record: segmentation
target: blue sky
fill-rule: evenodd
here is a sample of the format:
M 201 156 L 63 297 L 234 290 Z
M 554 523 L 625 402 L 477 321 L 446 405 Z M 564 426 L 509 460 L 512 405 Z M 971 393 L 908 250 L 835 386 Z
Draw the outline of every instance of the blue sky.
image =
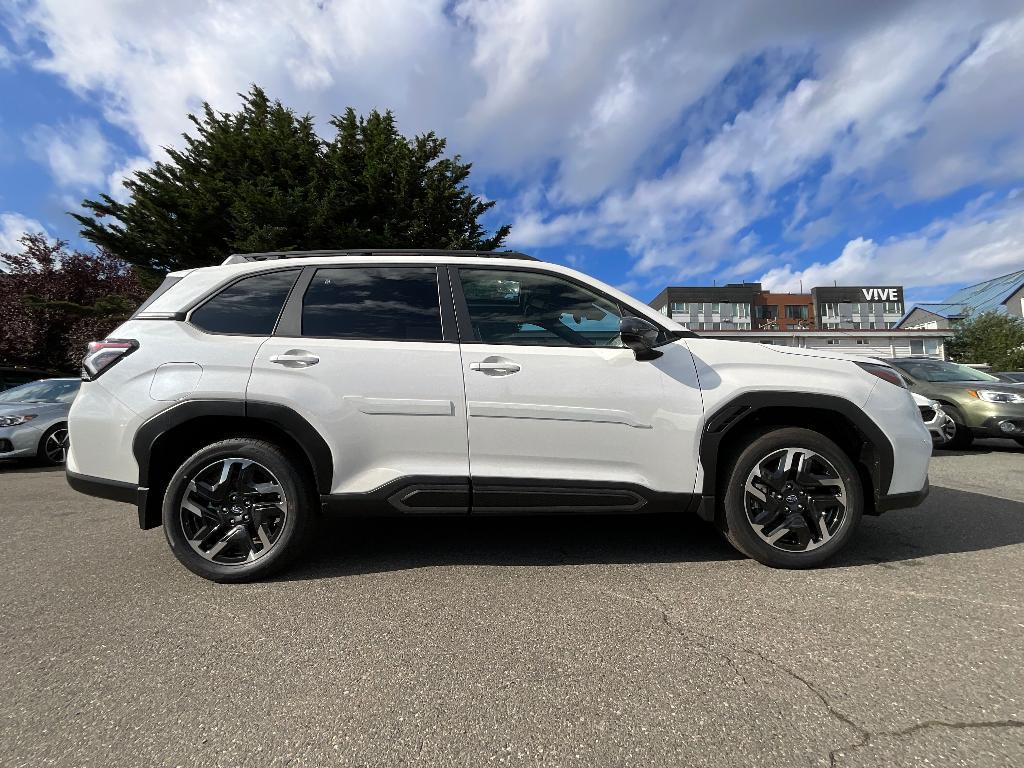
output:
M 406 134 L 434 129 L 475 166 L 472 188 L 497 202 L 490 221 L 514 225 L 508 245 L 588 271 L 647 300 L 665 285 L 757 280 L 787 291 L 826 284 L 904 284 L 910 300 L 940 299 L 959 286 L 1024 267 L 1024 18 L 1020 3 L 898 2 L 613 2 L 609 0 L 425 0 L 104 2 L 100 0 L 15 0 L 0 11 L 0 252 L 28 229 L 78 241 L 77 228 L 67 212 L 101 191 L 119 196 L 124 175 L 161 157 L 164 145 L 180 145 L 186 114 L 206 100 L 222 111 L 237 108 L 239 92 L 256 83 L 297 111 L 313 113 L 322 123 L 345 108 L 392 108 Z

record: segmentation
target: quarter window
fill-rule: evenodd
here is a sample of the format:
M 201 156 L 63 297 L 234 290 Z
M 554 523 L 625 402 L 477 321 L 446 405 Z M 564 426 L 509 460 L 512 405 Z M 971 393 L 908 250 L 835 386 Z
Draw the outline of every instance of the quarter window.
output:
M 547 346 L 622 347 L 618 326 L 624 313 L 617 303 L 557 276 L 534 272 L 460 268 L 459 273 L 475 340 L 486 343 Z
M 326 338 L 398 341 L 441 341 L 442 335 L 436 268 L 396 267 L 346 267 L 317 269 L 305 293 L 302 314 L 302 336 Z
M 268 336 L 272 334 L 285 300 L 298 274 L 298 270 L 280 270 L 244 278 L 230 285 L 192 312 L 190 319 L 192 324 L 209 333 L 243 335 Z

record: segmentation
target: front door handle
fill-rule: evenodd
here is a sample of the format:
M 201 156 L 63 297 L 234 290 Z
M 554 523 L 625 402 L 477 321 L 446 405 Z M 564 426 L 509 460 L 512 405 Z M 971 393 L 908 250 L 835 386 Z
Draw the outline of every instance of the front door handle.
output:
M 269 358 L 270 362 L 288 367 L 307 367 L 317 364 L 320 360 L 320 358 L 308 352 L 300 350 L 289 350 L 281 355 L 274 355 Z
M 510 361 L 502 361 L 487 360 L 478 362 L 471 362 L 469 366 L 470 370 L 479 371 L 491 375 L 508 375 L 518 372 L 522 368 L 517 364 Z

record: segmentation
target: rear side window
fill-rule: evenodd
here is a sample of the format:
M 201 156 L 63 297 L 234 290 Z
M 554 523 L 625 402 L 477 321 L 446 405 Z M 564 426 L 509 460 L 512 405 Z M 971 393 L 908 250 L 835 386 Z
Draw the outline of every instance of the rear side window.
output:
M 132 319 L 140 313 L 144 311 L 162 295 L 181 280 L 181 277 L 176 277 L 166 276 L 160 286 L 138 307 Z
M 342 267 L 319 269 L 314 275 L 304 296 L 302 315 L 302 336 L 326 338 L 402 341 L 442 341 L 442 331 L 436 269 L 432 267 Z
M 228 286 L 193 312 L 190 319 L 192 324 L 209 333 L 226 334 L 268 336 L 272 333 L 286 298 L 298 274 L 298 270 L 285 270 L 261 274 L 242 279 Z

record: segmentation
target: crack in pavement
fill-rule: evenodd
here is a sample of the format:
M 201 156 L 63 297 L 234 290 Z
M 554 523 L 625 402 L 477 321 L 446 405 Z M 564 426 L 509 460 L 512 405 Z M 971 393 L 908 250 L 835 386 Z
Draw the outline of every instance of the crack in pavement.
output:
M 953 730 L 961 730 L 991 728 L 1024 728 L 1024 721 L 1011 720 L 987 721 L 953 722 L 937 720 L 930 720 L 921 722 L 900 730 L 871 732 L 865 731 L 862 739 L 848 745 L 831 750 L 829 754 L 831 768 L 836 768 L 840 756 L 845 757 L 850 753 L 868 746 L 873 740 L 880 738 L 904 738 L 920 731 L 935 728 L 945 728 Z
M 857 740 L 849 744 L 829 750 L 830 768 L 836 768 L 838 759 L 866 746 L 876 738 L 904 738 L 922 730 L 940 727 L 952 729 L 1001 728 L 1024 728 L 1024 721 L 1015 720 L 951 722 L 938 720 L 926 720 L 896 731 L 871 731 L 858 723 L 851 717 L 834 706 L 825 693 L 799 673 L 758 651 L 736 646 L 727 641 L 712 635 L 700 635 L 704 640 L 726 646 L 736 652 L 756 657 L 772 668 L 788 676 L 801 684 L 820 701 L 832 718 L 852 729 L 858 734 Z M 644 590 L 655 602 L 663 622 L 671 631 L 721 659 L 748 685 L 750 685 L 732 657 L 699 641 L 690 633 L 683 630 L 671 621 L 669 606 L 647 578 L 641 567 L 638 571 L 639 580 Z

